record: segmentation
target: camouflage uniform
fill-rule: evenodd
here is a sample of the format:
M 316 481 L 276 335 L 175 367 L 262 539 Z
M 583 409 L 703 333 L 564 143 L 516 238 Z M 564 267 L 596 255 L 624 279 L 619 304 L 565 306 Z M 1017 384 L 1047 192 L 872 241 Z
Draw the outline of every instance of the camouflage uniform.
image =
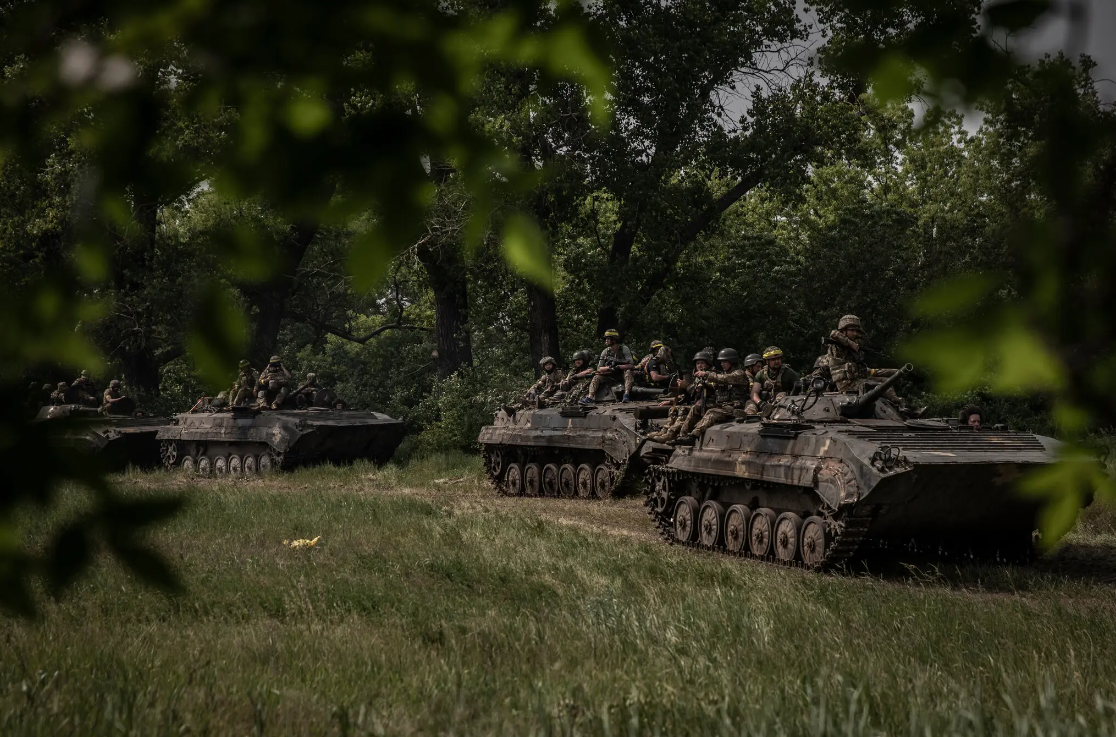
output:
M 700 437 L 709 427 L 735 419 L 736 411 L 744 409 L 749 401 L 750 392 L 753 382 L 747 371 L 734 365 L 730 371 L 717 373 L 704 378 L 714 389 L 714 404 L 707 408 L 700 420 L 690 433 L 695 438 Z
M 839 322 L 838 328 L 830 333 L 826 356 L 826 361 L 832 381 L 838 392 L 858 391 L 868 378 L 884 379 L 895 374 L 898 369 L 871 369 L 867 367 L 859 343 L 848 337 L 844 332 L 851 327 L 859 331 L 861 336 L 868 337 L 861 328 L 861 322 L 856 315 L 845 315 Z M 899 407 L 904 407 L 903 400 L 896 395 L 893 388 L 889 388 L 884 396 Z
M 549 397 L 559 389 L 564 377 L 554 358 L 547 356 L 540 360 L 540 364 L 543 368 L 544 373 L 539 378 L 528 390 L 525 395 L 525 400 L 532 401 L 541 398 Z M 551 366 L 550 371 L 545 370 L 547 365 Z
M 589 376 L 579 378 L 577 375 L 591 369 L 592 354 L 588 351 L 582 350 L 575 353 L 572 357 L 573 365 L 559 385 L 559 391 L 568 392 L 578 383 L 585 380 Z
M 301 408 L 303 407 L 314 406 L 316 396 L 322 387 L 316 382 L 316 373 L 311 372 L 307 373 L 304 381 L 296 388 L 292 394 L 297 406 Z
M 676 371 L 670 348 L 660 341 L 655 339 L 651 345 L 652 352 L 643 357 L 633 370 L 624 371 L 624 388 L 625 394 L 630 394 L 632 388 L 637 385 L 655 388 L 665 388 L 670 379 L 656 381 L 652 377 L 653 373 L 668 376 Z
M 69 383 L 65 382 L 59 382 L 55 390 L 50 395 L 50 404 L 55 405 L 63 405 L 69 403 L 70 393 Z
M 614 346 L 606 347 L 601 353 L 597 368 L 604 368 L 614 365 L 631 364 L 635 363 L 632 352 L 628 346 L 617 342 Z M 628 389 L 626 377 L 618 377 L 615 371 L 610 374 L 595 374 L 588 389 L 588 397 L 595 397 L 602 385 L 611 385 L 624 381 L 626 392 Z
M 713 401 L 714 386 L 708 382 L 708 376 L 703 378 L 692 377 L 682 389 L 671 399 L 673 406 L 668 415 L 667 421 L 659 431 L 648 435 L 652 441 L 665 443 L 673 441 L 677 437 L 690 434 L 702 418 L 707 404 Z M 713 359 L 712 353 L 700 351 L 694 356 L 694 361 L 704 361 L 711 366 Z
M 783 363 L 778 369 L 771 368 L 770 363 L 756 375 L 754 384 L 759 386 L 761 397 L 765 392 L 767 396 L 758 406 L 753 402 L 750 409 L 754 412 L 758 412 L 778 401 L 794 390 L 795 384 L 800 378 L 796 371 Z M 784 353 L 776 346 L 771 346 L 764 350 L 763 359 L 769 361 L 774 358 L 781 358 Z
M 97 407 L 96 400 L 98 393 L 92 380 L 87 370 L 82 370 L 80 376 L 70 384 L 70 393 L 76 402 L 84 404 L 91 404 Z
M 121 389 L 121 381 L 113 379 L 110 383 L 108 388 L 103 392 L 102 399 L 103 399 L 100 410 L 102 414 L 115 414 L 114 410 L 114 406 L 120 403 L 121 400 L 126 398 Z
M 256 388 L 259 382 L 259 373 L 252 368 L 247 360 L 242 360 L 239 365 L 239 373 L 228 395 L 233 406 L 244 406 L 250 403 L 256 396 Z
M 745 370 L 749 377 L 753 386 L 758 376 L 764 368 L 761 354 L 749 354 L 745 360 Z M 749 397 L 744 406 L 745 413 L 749 415 L 759 415 L 760 409 L 756 402 L 752 401 L 749 390 Z
M 290 391 L 289 387 L 291 375 L 288 369 L 283 366 L 279 356 L 272 356 L 267 367 L 260 373 L 257 385 L 258 389 L 257 395 L 259 408 L 267 408 L 269 397 L 271 409 L 278 409 L 282 406 Z

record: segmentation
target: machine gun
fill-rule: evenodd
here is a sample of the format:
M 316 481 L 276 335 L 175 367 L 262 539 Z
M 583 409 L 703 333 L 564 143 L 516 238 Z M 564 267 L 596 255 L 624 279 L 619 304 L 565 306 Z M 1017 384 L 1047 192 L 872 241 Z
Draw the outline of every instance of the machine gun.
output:
M 904 375 L 913 370 L 913 364 L 908 363 L 895 371 L 897 372 L 860 396 L 853 402 L 840 407 L 841 414 L 845 416 L 854 416 L 874 402 L 885 393 Z

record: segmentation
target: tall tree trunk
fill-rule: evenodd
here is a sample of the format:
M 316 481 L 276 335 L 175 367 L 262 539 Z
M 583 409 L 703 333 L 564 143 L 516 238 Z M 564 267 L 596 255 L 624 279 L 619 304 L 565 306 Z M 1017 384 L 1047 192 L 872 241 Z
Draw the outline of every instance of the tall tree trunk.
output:
M 622 211 L 622 221 L 613 236 L 609 254 L 608 271 L 602 292 L 601 302 L 598 309 L 597 333 L 600 337 L 607 330 L 611 328 L 621 329 L 618 323 L 621 306 L 621 301 L 624 289 L 624 275 L 630 262 L 635 240 L 640 227 L 640 205 L 626 207 Z
M 553 357 L 560 364 L 562 363 L 559 342 L 558 322 L 556 304 L 553 295 L 529 282 L 526 289 L 528 302 L 530 341 L 530 351 L 536 375 L 540 375 L 542 371 L 539 361 L 545 356 Z
M 311 243 L 319 230 L 318 223 L 295 223 L 289 227 L 289 236 L 281 245 L 279 256 L 279 267 L 275 276 L 266 283 L 244 290 L 256 313 L 250 341 L 249 358 L 255 366 L 263 366 L 275 350 L 278 336 L 295 283 L 297 271 Z
M 437 356 L 436 363 L 439 378 L 447 378 L 463 366 L 473 366 L 473 360 L 468 322 L 468 291 L 464 260 L 457 244 L 427 244 L 418 247 L 417 256 L 427 272 L 428 282 L 433 292 L 435 304 L 435 329 Z
M 155 253 L 160 202 L 138 189 L 133 194 L 134 199 L 132 216 L 137 228 L 117 242 L 114 281 L 118 303 L 129 307 L 134 322 L 127 339 L 118 343 L 110 355 L 121 362 L 125 383 L 133 389 L 152 396 L 159 396 L 160 372 L 161 364 L 155 356 L 152 319 L 149 311 L 142 304 L 143 281 L 152 271 L 152 257 Z

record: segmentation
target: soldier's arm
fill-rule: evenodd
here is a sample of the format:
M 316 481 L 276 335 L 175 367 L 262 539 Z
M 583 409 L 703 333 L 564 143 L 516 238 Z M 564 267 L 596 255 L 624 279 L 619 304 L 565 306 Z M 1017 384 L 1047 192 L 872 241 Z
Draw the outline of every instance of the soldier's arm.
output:
M 830 340 L 852 351 L 859 351 L 859 344 L 847 337 L 842 331 L 835 330 L 830 333 Z
M 753 402 L 759 405 L 762 401 L 760 393 L 761 391 L 762 383 L 759 377 L 763 376 L 763 372 L 760 373 L 752 384 L 751 398 Z

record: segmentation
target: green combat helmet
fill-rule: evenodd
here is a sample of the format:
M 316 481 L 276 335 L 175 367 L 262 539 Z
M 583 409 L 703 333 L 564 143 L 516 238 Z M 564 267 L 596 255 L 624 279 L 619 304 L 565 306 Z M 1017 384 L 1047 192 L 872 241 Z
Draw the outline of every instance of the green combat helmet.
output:
M 745 359 L 744 362 L 745 367 L 750 367 L 763 362 L 763 357 L 759 354 L 754 353 L 752 354 L 748 354 Z
M 119 389 L 122 385 L 120 380 L 114 379 L 110 381 L 109 386 L 110 389 Z
M 717 360 L 720 362 L 726 361 L 734 364 L 739 362 L 740 357 L 738 352 L 732 348 L 724 348 L 718 353 Z
M 605 339 L 612 338 L 619 340 L 620 336 L 619 332 L 615 328 L 611 328 L 606 330 L 603 336 Z
M 545 356 L 539 361 L 539 365 L 545 368 L 546 364 L 557 364 L 556 360 L 550 356 Z
M 593 360 L 593 354 L 589 351 L 585 350 L 581 350 L 572 355 L 572 359 L 575 363 L 577 360 L 581 360 L 586 364 Z
M 238 365 L 241 370 L 248 368 L 250 367 L 250 363 L 247 359 L 241 359 Z
M 700 350 L 693 357 L 693 362 L 704 361 L 711 366 L 714 362 L 714 358 L 712 352 L 707 350 Z
M 282 364 L 281 357 L 277 355 L 273 355 L 269 360 L 269 364 Z

